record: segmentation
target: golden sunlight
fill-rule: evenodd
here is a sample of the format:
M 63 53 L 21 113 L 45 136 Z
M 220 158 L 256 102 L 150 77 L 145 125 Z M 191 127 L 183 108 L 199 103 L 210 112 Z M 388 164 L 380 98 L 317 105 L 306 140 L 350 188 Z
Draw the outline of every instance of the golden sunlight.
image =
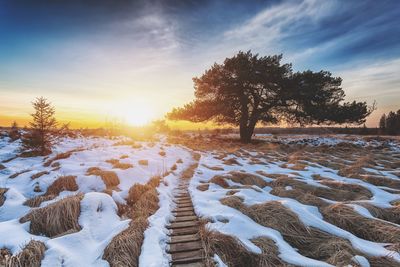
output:
M 132 126 L 142 126 L 150 122 L 156 118 L 156 113 L 155 115 L 154 109 L 151 104 L 142 101 L 138 102 L 125 103 L 116 105 L 116 109 L 110 114 L 112 114 L 123 122 Z

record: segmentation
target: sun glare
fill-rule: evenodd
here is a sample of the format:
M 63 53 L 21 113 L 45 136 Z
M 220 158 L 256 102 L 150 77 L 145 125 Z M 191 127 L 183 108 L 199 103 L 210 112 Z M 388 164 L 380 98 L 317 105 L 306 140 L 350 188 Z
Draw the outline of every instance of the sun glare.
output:
M 150 105 L 146 105 L 145 103 L 133 103 L 131 104 L 127 104 L 119 105 L 118 109 L 117 110 L 113 112 L 117 118 L 122 120 L 122 122 L 132 126 L 142 126 L 149 123 L 153 120 L 155 119 L 155 113 L 153 109 Z

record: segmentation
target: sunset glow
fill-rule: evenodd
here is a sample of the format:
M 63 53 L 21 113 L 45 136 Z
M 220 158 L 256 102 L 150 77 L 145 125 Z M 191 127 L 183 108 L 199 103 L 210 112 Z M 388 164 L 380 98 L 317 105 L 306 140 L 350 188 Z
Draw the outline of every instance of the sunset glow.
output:
M 118 1 L 114 6 L 103 0 L 95 4 L 76 5 L 71 1 L 3 1 L 0 6 L 0 125 L 8 126 L 14 120 L 23 125 L 27 123 L 31 111 L 30 103 L 35 97 L 45 96 L 57 107 L 57 118 L 64 122 L 70 121 L 72 127 L 102 127 L 105 121 L 115 117 L 132 125 L 142 125 L 154 119 L 162 119 L 167 111 L 193 100 L 193 87 L 192 78 L 200 75 L 215 62 L 219 62 L 241 50 L 248 50 L 265 55 L 283 53 L 283 61 L 292 62 L 294 70 L 309 69 L 316 71 L 323 69 L 332 71 L 333 75 L 342 77 L 347 99 L 378 103 L 378 109 L 367 119 L 367 125 L 375 127 L 382 113 L 398 108 L 400 52 L 399 48 L 400 24 L 395 23 L 400 8 L 393 7 L 397 2 L 382 4 L 375 8 L 368 8 L 372 1 L 360 2 L 333 0 L 321 7 L 316 0 L 250 2 L 240 1 L 233 3 L 222 1 L 217 4 L 211 1 L 202 3 L 186 2 L 178 5 L 172 1 L 156 1 L 152 3 L 137 1 Z M 353 13 L 354 9 L 367 11 Z M 346 23 L 348 16 L 355 18 Z M 291 28 L 294 24 L 302 26 Z

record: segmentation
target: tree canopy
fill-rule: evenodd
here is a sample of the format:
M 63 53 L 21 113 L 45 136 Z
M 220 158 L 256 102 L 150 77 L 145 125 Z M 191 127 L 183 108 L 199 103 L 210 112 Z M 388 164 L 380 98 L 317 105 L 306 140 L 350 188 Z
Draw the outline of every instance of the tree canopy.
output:
M 193 78 L 196 99 L 180 108 L 175 108 L 168 114 L 168 118 L 174 120 L 186 120 L 194 122 L 212 121 L 218 124 L 230 124 L 240 127 L 240 137 L 243 142 L 250 142 L 256 123 L 269 124 L 274 124 L 285 121 L 302 125 L 321 124 L 364 123 L 367 116 L 372 112 L 373 108 L 367 106 L 366 102 L 344 102 L 345 94 L 341 87 L 342 79 L 338 77 L 332 77 L 331 73 L 327 71 L 314 72 L 309 70 L 302 72 L 293 72 L 291 64 L 282 64 L 282 55 L 262 56 L 262 57 L 249 51 L 239 53 L 231 58 L 226 58 L 222 65 L 216 63 L 201 76 Z

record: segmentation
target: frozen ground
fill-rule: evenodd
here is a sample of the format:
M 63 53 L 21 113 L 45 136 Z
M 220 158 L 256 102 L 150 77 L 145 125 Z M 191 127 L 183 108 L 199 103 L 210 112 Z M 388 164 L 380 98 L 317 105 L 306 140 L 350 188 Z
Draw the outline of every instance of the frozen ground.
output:
M 268 135 L 258 137 L 268 142 L 254 146 L 221 145 L 219 141 L 211 141 L 205 137 L 186 140 L 196 147 L 197 143 L 205 143 L 210 147 L 201 149 L 201 160 L 190 185 L 190 189 L 196 213 L 205 220 L 207 229 L 235 237 L 242 243 L 245 249 L 256 255 L 264 253 L 262 248 L 254 240 L 261 237 L 272 240 L 277 250 L 277 256 L 283 263 L 301 266 L 322 266 L 339 265 L 338 258 L 350 266 L 375 266 L 383 262 L 389 266 L 400 265 L 400 147 L 398 141 L 338 136 L 333 137 L 297 136 L 274 137 Z M 0 141 L 0 161 L 3 167 L 0 171 L 0 188 L 7 189 L 3 195 L 4 203 L 0 200 L 0 249 L 5 248 L 15 255 L 32 239 L 44 242 L 46 249 L 42 266 L 109 266 L 102 258 L 103 251 L 113 237 L 128 227 L 129 219 L 118 217 L 117 204 L 125 204 L 129 190 L 135 183 L 146 184 L 154 175 L 163 175 L 180 159 L 184 162 L 176 170 L 165 177 L 159 188 L 159 210 L 149 218 L 150 225 L 146 231 L 140 258 L 141 266 L 168 266 L 165 225 L 171 217 L 172 204 L 171 197 L 180 172 L 192 163 L 191 150 L 181 145 L 171 145 L 163 138 L 157 142 L 137 142 L 133 144 L 124 139 L 86 138 L 64 139 L 48 157 L 17 158 L 20 144 L 3 137 Z M 79 219 L 80 231 L 53 237 L 30 234 L 29 222 L 21 223 L 20 219 L 34 209 L 24 202 L 44 194 L 58 178 L 65 176 L 74 176 L 78 189 L 73 191 L 61 191 L 55 199 L 42 202 L 39 207 L 44 207 L 70 195 L 83 194 Z M 282 220 L 279 224 L 269 219 L 277 216 L 278 212 L 299 220 L 298 224 L 306 230 L 303 237 L 304 248 L 300 247 L 292 232 L 287 231 L 294 223 Z M 340 242 L 348 246 L 335 250 L 335 257 L 307 252 L 308 239 L 313 240 L 315 250 L 320 249 L 325 242 Z M 119 184 L 109 187 L 99 175 L 87 173 L 89 169 L 95 167 L 117 174 Z M 229 259 L 220 251 L 212 250 L 212 256 L 219 266 L 229 265 Z M 325 239 L 315 236 L 315 232 L 322 233 Z

